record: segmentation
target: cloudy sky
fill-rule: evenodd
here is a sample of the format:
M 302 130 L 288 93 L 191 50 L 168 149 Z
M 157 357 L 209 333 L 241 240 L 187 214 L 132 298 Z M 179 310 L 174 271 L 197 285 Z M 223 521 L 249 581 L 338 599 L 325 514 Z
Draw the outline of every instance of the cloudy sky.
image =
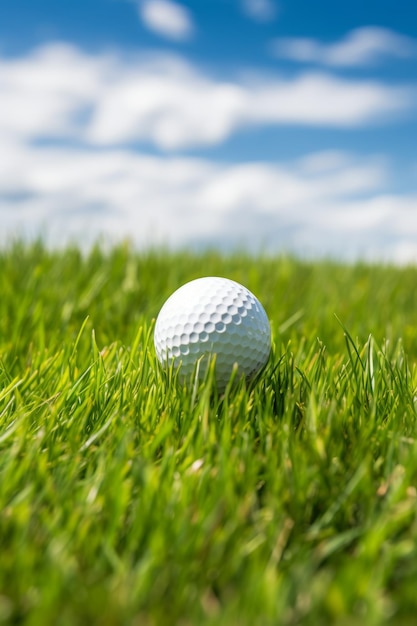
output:
M 137 245 L 208 246 L 294 252 L 301 255 L 394 260 L 398 262 L 417 261 L 417 5 L 409 0 L 352 0 L 347 4 L 325 0 L 70 0 L 15 0 L 0 4 L 0 240 L 41 234 L 54 246 L 75 240 L 85 246 L 102 236 L 107 242 L 128 238 Z

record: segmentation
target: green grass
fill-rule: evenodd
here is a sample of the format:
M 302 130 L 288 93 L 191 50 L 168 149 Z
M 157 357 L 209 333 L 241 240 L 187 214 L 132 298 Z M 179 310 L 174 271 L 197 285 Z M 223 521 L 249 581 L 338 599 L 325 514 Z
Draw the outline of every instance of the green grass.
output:
M 0 623 L 37 625 L 240 626 L 351 624 L 414 624 L 417 606 L 417 440 L 416 436 L 417 338 L 417 269 L 302 261 L 284 258 L 254 258 L 238 253 L 232 255 L 153 252 L 140 255 L 123 246 L 105 252 L 97 247 L 84 257 L 75 247 L 58 252 L 47 251 L 41 244 L 16 244 L 0 251 Z M 152 340 L 154 319 L 163 301 L 182 283 L 202 275 L 224 275 L 243 283 L 261 299 L 271 320 L 274 344 L 270 362 L 257 386 L 249 390 L 241 383 L 218 398 L 209 376 L 197 391 L 180 386 L 157 367 Z

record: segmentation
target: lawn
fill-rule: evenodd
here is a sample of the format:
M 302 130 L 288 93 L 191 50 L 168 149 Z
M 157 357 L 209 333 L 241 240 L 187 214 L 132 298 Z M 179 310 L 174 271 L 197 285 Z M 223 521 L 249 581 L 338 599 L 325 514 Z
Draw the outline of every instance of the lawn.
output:
M 40 244 L 15 243 L 0 251 L 0 624 L 134 626 L 251 626 L 415 624 L 417 605 L 417 367 L 417 268 L 250 256 L 239 251 L 232 254 L 153 251 L 139 254 L 126 245 L 107 250 L 97 246 L 85 255 L 75 247 L 53 252 Z M 261 300 L 272 323 L 273 348 L 269 364 L 255 387 L 238 384 L 219 397 L 209 374 L 197 390 L 179 385 L 174 377 L 159 369 L 153 347 L 153 321 L 166 298 L 184 282 L 203 275 L 226 276 L 244 284 Z

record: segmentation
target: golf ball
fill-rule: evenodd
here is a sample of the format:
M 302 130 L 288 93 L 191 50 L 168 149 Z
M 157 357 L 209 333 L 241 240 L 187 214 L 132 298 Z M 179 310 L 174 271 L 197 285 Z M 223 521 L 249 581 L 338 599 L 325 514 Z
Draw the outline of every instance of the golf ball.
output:
M 218 390 L 224 390 L 236 363 L 240 374 L 250 381 L 267 363 L 271 347 L 271 333 L 269 321 L 265 311 L 258 299 L 247 288 L 236 282 L 222 277 L 204 277 L 192 281 L 182 286 L 170 296 L 161 309 L 156 321 L 154 336 L 155 351 L 162 366 L 173 365 L 175 369 L 180 365 L 179 376 L 183 382 L 194 373 L 198 360 L 200 364 L 199 375 L 203 376 L 210 356 L 216 354 L 215 373 Z

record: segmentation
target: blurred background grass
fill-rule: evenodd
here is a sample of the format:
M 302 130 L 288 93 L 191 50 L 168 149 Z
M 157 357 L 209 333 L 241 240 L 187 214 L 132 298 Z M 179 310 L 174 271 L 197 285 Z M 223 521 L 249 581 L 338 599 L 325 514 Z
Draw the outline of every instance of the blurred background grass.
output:
M 126 344 L 132 342 L 139 324 L 144 321 L 150 324 L 167 297 L 182 284 L 197 277 L 208 275 L 226 276 L 247 286 L 262 302 L 271 320 L 275 339 L 285 345 L 291 340 L 296 346 L 302 337 L 316 336 L 332 351 L 340 350 L 345 341 L 335 314 L 351 334 L 364 343 L 371 333 L 377 342 L 402 340 L 407 353 L 414 360 L 417 356 L 417 327 L 416 323 L 417 297 L 417 268 L 365 263 L 344 264 L 331 261 L 305 261 L 291 257 L 255 256 L 242 252 L 226 255 L 214 251 L 198 254 L 187 251 L 172 253 L 160 249 L 139 254 L 125 244 L 108 250 L 97 245 L 85 256 L 76 247 L 54 252 L 38 242 L 32 245 L 17 243 L 0 251 L 0 291 L 0 339 L 15 355 L 36 337 L 46 344 L 55 344 L 65 337 L 75 336 L 88 316 L 88 327 L 94 327 L 98 345 L 104 345 L 116 340 Z

